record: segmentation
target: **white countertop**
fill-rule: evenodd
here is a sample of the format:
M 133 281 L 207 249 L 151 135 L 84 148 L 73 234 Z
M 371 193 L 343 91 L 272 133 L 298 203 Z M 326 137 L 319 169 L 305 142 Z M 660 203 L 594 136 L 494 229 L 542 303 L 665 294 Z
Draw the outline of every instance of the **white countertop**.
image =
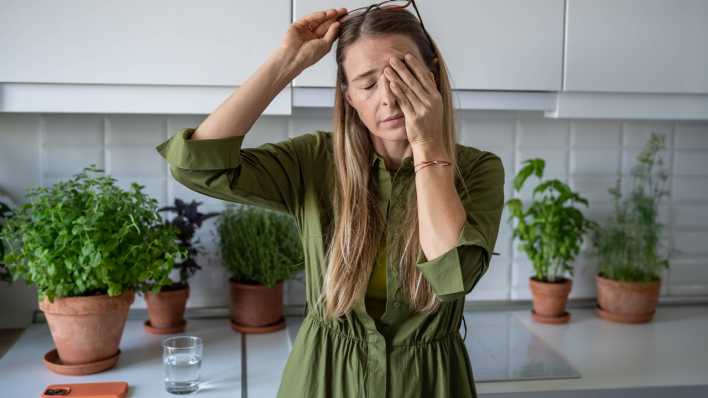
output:
M 529 311 L 512 311 L 513 315 L 534 334 L 558 352 L 580 373 L 581 378 L 571 379 L 477 383 L 477 389 L 480 394 L 489 393 L 634 388 L 665 386 L 708 386 L 708 306 L 659 306 L 652 322 L 645 324 L 620 324 L 604 320 L 595 315 L 592 309 L 570 309 L 571 321 L 564 325 L 545 325 L 534 322 Z
M 161 348 L 162 339 L 170 336 L 154 336 L 143 331 L 143 320 L 129 320 L 126 325 L 120 346 L 121 355 L 115 367 L 104 372 L 82 376 L 65 376 L 48 371 L 41 358 L 53 345 L 47 324 L 34 324 L 27 328 L 11 348 L 0 360 L 0 396 L 22 398 L 39 397 L 45 386 L 49 384 L 98 382 L 103 381 L 125 381 L 129 383 L 129 397 L 176 397 L 165 390 Z M 185 333 L 202 337 L 204 344 L 201 378 L 203 382 L 200 386 L 199 396 L 214 397 L 241 397 L 241 335 L 231 330 L 227 319 L 198 319 L 189 321 Z
M 648 396 L 646 391 L 653 391 L 654 396 L 700 396 L 708 391 L 708 306 L 659 306 L 653 322 L 639 325 L 617 324 L 598 318 L 591 309 L 569 309 L 572 315 L 570 322 L 564 325 L 543 325 L 532 321 L 529 310 L 496 312 L 515 321 L 505 323 L 516 328 L 523 324 L 534 338 L 521 340 L 507 337 L 522 334 L 499 330 L 500 340 L 509 341 L 508 355 L 516 357 L 525 351 L 518 341 L 536 341 L 527 348 L 531 360 L 540 340 L 579 373 L 581 377 L 537 380 L 476 381 L 479 396 L 509 397 L 522 395 L 530 397 L 559 397 L 571 390 L 575 396 L 638 396 Z M 60 376 L 47 370 L 42 363 L 41 356 L 53 346 L 46 324 L 36 324 L 29 327 L 0 361 L 0 384 L 11 387 L 2 391 L 16 397 L 37 396 L 44 385 L 53 383 L 125 380 L 131 385 L 130 397 L 173 397 L 164 391 L 160 344 L 162 337 L 149 335 L 142 330 L 142 321 L 128 321 L 121 344 L 122 354 L 116 368 L 98 374 L 79 377 Z M 241 335 L 230 330 L 226 319 L 190 320 L 186 333 L 201 336 L 204 340 L 203 381 L 198 396 L 225 397 L 240 396 L 242 387 L 250 397 L 275 397 L 283 367 L 291 348 L 291 340 L 287 329 L 268 334 L 244 335 L 246 351 L 241 350 Z M 468 336 L 474 333 L 470 319 L 485 319 L 474 312 L 468 318 Z M 246 356 L 246 367 L 242 373 L 241 354 Z M 482 359 L 471 355 L 474 368 L 476 359 Z M 670 391 L 659 387 L 671 387 Z

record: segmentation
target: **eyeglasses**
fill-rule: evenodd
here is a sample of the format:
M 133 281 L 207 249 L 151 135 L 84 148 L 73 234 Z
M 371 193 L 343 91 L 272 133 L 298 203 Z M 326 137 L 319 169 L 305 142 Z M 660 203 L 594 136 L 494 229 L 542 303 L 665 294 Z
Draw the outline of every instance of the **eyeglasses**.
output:
M 418 9 L 414 0 L 388 0 L 382 2 L 370 5 L 371 6 L 357 8 L 350 11 L 339 20 L 343 21 L 354 15 L 362 15 L 367 13 L 371 10 L 375 8 L 390 10 L 402 10 L 412 4 L 414 8 L 423 30 L 429 42 L 431 49 L 433 48 L 433 43 L 431 38 L 424 26 Z

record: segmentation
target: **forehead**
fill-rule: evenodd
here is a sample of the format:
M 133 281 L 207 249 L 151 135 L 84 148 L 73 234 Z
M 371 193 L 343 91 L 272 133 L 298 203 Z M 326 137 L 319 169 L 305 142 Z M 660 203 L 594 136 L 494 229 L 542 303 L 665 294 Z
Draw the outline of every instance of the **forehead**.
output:
M 351 81 L 360 75 L 373 69 L 379 71 L 388 65 L 389 58 L 394 55 L 400 57 L 409 52 L 413 54 L 420 59 L 421 57 L 417 47 L 412 40 L 406 36 L 397 34 L 380 36 L 366 36 L 362 37 L 346 49 L 343 66 L 347 76 Z

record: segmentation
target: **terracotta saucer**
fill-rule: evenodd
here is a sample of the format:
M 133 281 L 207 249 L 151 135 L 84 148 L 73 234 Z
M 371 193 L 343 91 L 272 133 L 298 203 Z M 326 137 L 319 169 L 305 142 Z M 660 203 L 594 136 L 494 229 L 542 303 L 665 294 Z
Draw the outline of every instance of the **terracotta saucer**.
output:
M 232 330 L 242 333 L 247 334 L 268 333 L 280 330 L 286 328 L 286 321 L 283 315 L 279 320 L 272 324 L 260 326 L 243 325 L 236 323 L 232 320 L 230 320 Z
M 595 313 L 600 317 L 607 320 L 615 322 L 624 323 L 645 323 L 651 321 L 656 311 L 654 311 L 648 314 L 618 314 L 609 312 L 603 309 L 596 304 Z
M 538 314 L 532 309 L 532 316 L 534 320 L 540 323 L 553 324 L 560 324 L 567 323 L 570 318 L 570 313 L 566 311 L 560 316 L 556 317 L 543 316 Z
M 180 324 L 170 327 L 160 327 L 160 328 L 152 326 L 149 320 L 144 321 L 144 330 L 151 334 L 159 335 L 180 333 L 184 331 L 186 327 L 186 320 L 182 320 Z
M 110 357 L 89 363 L 81 364 L 63 364 L 60 359 L 56 349 L 52 349 L 44 355 L 43 362 L 53 372 L 65 375 L 84 375 L 96 373 L 112 368 L 118 361 L 121 352 L 119 348 L 117 353 Z

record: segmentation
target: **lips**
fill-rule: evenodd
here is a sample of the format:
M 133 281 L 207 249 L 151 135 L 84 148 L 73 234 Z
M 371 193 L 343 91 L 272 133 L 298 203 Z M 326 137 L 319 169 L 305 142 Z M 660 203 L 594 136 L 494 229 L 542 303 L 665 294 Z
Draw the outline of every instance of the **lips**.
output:
M 383 120 L 383 122 L 385 122 L 396 119 L 403 117 L 403 116 L 404 115 L 401 114 L 397 115 L 391 116 Z

